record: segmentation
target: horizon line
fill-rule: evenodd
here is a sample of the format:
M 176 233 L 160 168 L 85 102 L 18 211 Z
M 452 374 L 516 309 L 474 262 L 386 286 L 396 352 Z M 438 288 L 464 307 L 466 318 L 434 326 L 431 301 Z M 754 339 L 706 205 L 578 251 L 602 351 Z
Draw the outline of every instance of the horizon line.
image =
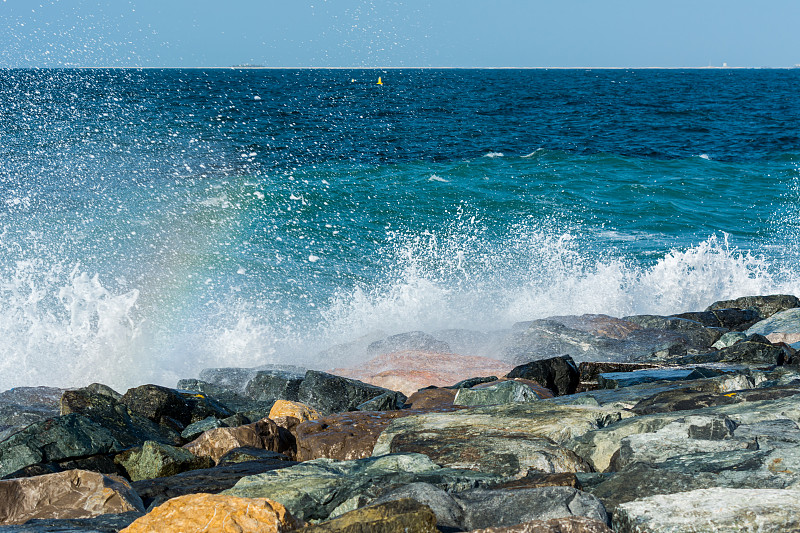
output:
M 376 66 L 372 67 L 356 66 L 275 66 L 251 65 L 244 64 L 225 66 L 10 66 L 0 67 L 0 70 L 66 70 L 70 69 L 85 70 L 96 69 L 109 70 L 113 69 L 124 70 L 791 70 L 800 68 L 800 64 L 782 67 L 766 66 L 755 67 L 751 66 L 674 66 L 670 67 L 656 66 L 623 67 L 619 66 L 475 66 L 470 67 L 456 66 Z

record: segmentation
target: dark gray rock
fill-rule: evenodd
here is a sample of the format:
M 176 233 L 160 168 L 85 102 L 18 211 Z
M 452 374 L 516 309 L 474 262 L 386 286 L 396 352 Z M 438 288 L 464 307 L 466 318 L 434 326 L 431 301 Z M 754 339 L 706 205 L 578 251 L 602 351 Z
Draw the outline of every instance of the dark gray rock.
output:
M 698 322 L 707 327 L 720 328 L 737 331 L 743 331 L 763 318 L 758 310 L 751 308 L 742 309 L 734 308 L 722 308 L 698 312 L 690 312 L 673 315 L 678 318 L 683 318 Z
M 195 392 L 204 394 L 213 398 L 230 410 L 241 413 L 248 412 L 254 412 L 261 413 L 254 419 L 260 419 L 268 413 L 274 402 L 273 400 L 265 401 L 258 401 L 245 396 L 244 390 L 240 391 L 227 388 L 196 379 L 183 379 L 178 381 L 177 388 L 182 390 Z
M 784 346 L 771 344 L 764 336 L 753 334 L 733 345 L 716 351 L 704 354 L 687 356 L 678 360 L 681 364 L 731 363 L 768 366 L 781 365 L 792 355 L 790 349 Z
M 334 375 L 319 371 L 309 370 L 306 374 L 299 391 L 299 401 L 317 409 L 320 413 L 325 414 L 356 410 L 358 406 L 381 395 L 395 392 L 384 388 L 371 385 L 355 380 Z
M 658 330 L 675 332 L 679 333 L 689 350 L 708 350 L 727 330 L 719 328 L 706 327 L 701 323 L 683 318 L 652 315 L 636 315 L 622 318 L 624 320 L 638 325 L 644 330 L 637 333 L 641 335 L 651 334 L 645 330 Z
M 638 370 L 630 372 L 604 373 L 598 375 L 598 384 L 600 388 L 607 389 L 614 389 L 647 383 L 662 381 L 676 381 L 685 380 L 689 378 L 693 371 L 692 369 L 675 369 L 661 368 L 663 369 L 642 370 Z
M 381 411 L 398 410 L 403 408 L 407 398 L 405 395 L 400 392 L 394 391 L 388 391 L 356 406 L 355 410 L 362 411 Z
M 149 384 L 130 389 L 124 394 L 120 402 L 126 405 L 130 411 L 146 418 L 162 426 L 166 426 L 181 431 L 189 424 L 211 416 L 218 418 L 223 418 L 233 415 L 232 411 L 205 394 L 187 390 L 172 389 L 156 385 Z
M 299 401 L 299 396 L 300 386 L 304 378 L 304 374 L 277 370 L 257 371 L 245 387 L 245 395 L 250 399 L 261 402 L 272 402 L 279 400 Z
M 800 299 L 792 295 L 770 295 L 768 296 L 751 296 L 743 297 L 732 300 L 719 301 L 712 304 L 705 310 L 712 311 L 720 309 L 753 309 L 757 310 L 763 320 L 777 313 L 788 309 L 800 307 Z
M 375 356 L 406 350 L 415 350 L 440 353 L 451 353 L 451 349 L 448 344 L 437 339 L 431 335 L 420 331 L 414 331 L 390 336 L 385 339 L 371 343 L 367 348 L 368 355 Z
M 94 518 L 74 519 L 33 519 L 21 525 L 0 526 L 0 533 L 15 533 L 19 532 L 34 533 L 116 533 L 129 525 L 144 514 L 136 511 L 131 511 L 126 513 L 101 515 Z
M 218 466 L 241 463 L 251 461 L 273 461 L 277 460 L 284 461 L 290 460 L 286 455 L 274 451 L 250 447 L 240 447 L 231 450 L 223 455 L 218 462 Z
M 376 504 L 407 498 L 414 500 L 431 508 L 437 518 L 437 528 L 451 528 L 458 531 L 462 530 L 464 522 L 464 511 L 451 494 L 440 488 L 425 482 L 418 482 L 404 485 L 389 491 L 378 498 L 369 503 Z
M 0 393 L 0 442 L 6 438 L 31 424 L 59 415 L 59 400 L 63 391 L 62 389 L 47 387 L 18 387 Z
M 580 381 L 580 373 L 576 364 L 568 354 L 562 356 L 534 361 L 515 367 L 506 377 L 511 378 L 522 378 L 534 381 L 543 387 L 549 389 L 557 396 L 571 394 L 575 392 Z

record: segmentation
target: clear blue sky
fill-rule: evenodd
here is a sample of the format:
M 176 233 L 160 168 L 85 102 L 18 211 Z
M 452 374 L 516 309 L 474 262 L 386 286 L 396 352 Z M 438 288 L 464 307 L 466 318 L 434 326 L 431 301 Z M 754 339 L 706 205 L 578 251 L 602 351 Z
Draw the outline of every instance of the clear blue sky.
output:
M 0 0 L 0 67 L 106 66 L 181 67 L 223 67 L 238 64 L 255 64 L 274 67 L 416 67 L 701 67 L 705 66 L 786 67 L 800 63 L 800 0 L 683 0 L 663 1 L 639 0 L 383 0 L 227 0 Z

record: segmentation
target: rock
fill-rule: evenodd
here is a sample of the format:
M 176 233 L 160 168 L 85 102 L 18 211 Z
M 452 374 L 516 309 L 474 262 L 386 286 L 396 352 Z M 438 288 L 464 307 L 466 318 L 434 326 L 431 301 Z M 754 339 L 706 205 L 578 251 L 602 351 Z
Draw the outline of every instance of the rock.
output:
M 550 390 L 557 396 L 575 393 L 580 380 L 580 374 L 577 366 L 569 355 L 562 356 L 535 361 L 515 367 L 506 377 L 511 378 L 522 378 L 531 380 Z
M 109 431 L 124 447 L 139 446 L 148 439 L 166 444 L 180 444 L 179 435 L 171 429 L 161 426 L 146 418 L 129 410 L 127 406 L 116 400 L 113 395 L 105 392 L 94 392 L 89 387 L 81 389 L 64 391 L 60 401 L 60 409 L 62 416 L 74 413 L 81 414 Z
M 199 457 L 210 457 L 216 464 L 224 454 L 233 449 L 241 447 L 254 447 L 279 452 L 290 451 L 294 446 L 291 435 L 284 429 L 278 426 L 267 417 L 257 422 L 232 428 L 228 427 L 213 429 L 204 433 L 198 438 L 184 446 L 186 450 Z
M 342 460 L 358 459 L 370 456 L 380 433 L 396 418 L 417 414 L 421 411 L 409 410 L 376 412 L 363 411 L 342 413 L 329 415 L 313 421 L 308 421 L 295 427 L 294 432 L 297 448 L 296 460 L 301 461 L 323 458 Z
M 144 514 L 138 511 L 130 511 L 125 513 L 103 514 L 93 518 L 75 519 L 32 519 L 21 525 L 0 526 L 0 531 L 7 533 L 21 532 L 30 533 L 116 533 Z
M 199 379 L 207 383 L 223 389 L 243 393 L 248 383 L 253 377 L 256 374 L 257 370 L 250 368 L 242 368 L 229 367 L 225 368 L 207 368 L 200 371 L 199 375 Z
M 513 380 L 500 381 L 492 384 L 484 384 L 482 386 L 469 389 L 465 388 L 458 389 L 457 393 L 454 399 L 454 405 L 469 406 L 479 406 L 494 405 L 523 402 L 531 402 L 540 400 L 543 397 L 529 385 Z
M 658 330 L 678 332 L 683 338 L 687 348 L 694 350 L 705 350 L 710 348 L 726 331 L 720 328 L 705 327 L 702 323 L 683 318 L 652 315 L 638 315 L 625 317 L 622 319 L 638 325 L 644 330 Z
M 682 531 L 738 531 L 781 532 L 800 529 L 800 490 L 709 488 L 678 494 L 652 496 L 623 504 L 618 507 L 614 530 L 623 533 Z
M 745 331 L 747 335 L 752 335 L 757 334 L 766 337 L 769 341 L 774 343 L 783 342 L 789 344 L 800 341 L 800 307 L 793 308 L 778 312 L 770 317 L 755 324 Z
M 458 382 L 445 388 L 452 389 L 470 388 L 486 383 L 492 383 L 497 381 L 500 379 L 496 376 L 489 376 L 485 377 L 479 377 L 469 378 Z
M 235 464 L 250 461 L 277 461 L 275 460 L 286 461 L 289 459 L 285 454 L 263 449 L 248 447 L 242 447 L 231 450 L 222 456 L 218 464 L 220 466 L 228 464 Z
M 437 353 L 451 353 L 450 347 L 447 343 L 440 341 L 432 336 L 421 331 L 414 331 L 390 336 L 385 339 L 371 343 L 367 348 L 368 355 L 372 356 L 376 356 L 408 350 Z
M 290 531 L 302 526 L 302 522 L 295 519 L 281 503 L 262 498 L 239 498 L 231 496 L 206 494 L 192 494 L 174 498 L 157 507 L 121 531 L 125 533 L 160 533 L 166 531 L 179 531 L 183 533 L 205 532 L 244 533 L 262 533 Z
M 701 363 L 732 363 L 769 366 L 774 365 L 781 365 L 793 355 L 786 347 L 772 344 L 769 340 L 759 334 L 750 334 L 748 337 L 728 347 L 709 353 L 698 355 L 687 356 L 676 361 L 683 364 Z
M 464 510 L 464 529 L 469 530 L 497 526 L 509 526 L 533 520 L 543 520 L 573 516 L 583 516 L 604 523 L 608 523 L 608 516 L 601 502 L 594 496 L 569 487 L 545 487 L 541 488 L 504 489 L 495 490 L 479 489 L 469 490 L 452 495 Z
M 35 464 L 62 461 L 68 459 L 122 451 L 124 447 L 107 429 L 78 414 L 70 414 L 35 423 L 8 438 L 0 443 L 0 479 L 24 467 Z
M 386 393 L 394 392 L 383 388 L 335 375 L 317 371 L 309 370 L 306 374 L 299 390 L 299 401 L 313 407 L 323 414 L 329 414 L 339 412 L 352 411 L 365 402 Z
M 278 417 L 291 417 L 296 419 L 300 422 L 319 419 L 322 415 L 317 410 L 302 403 L 283 400 L 277 400 L 270 410 L 268 417 L 273 420 Z
M 304 533 L 400 533 L 404 532 L 427 533 L 438 533 L 436 526 L 436 516 L 428 506 L 411 499 L 399 499 L 357 509 L 344 514 L 332 520 L 316 525 L 308 526 L 297 531 Z
M 131 511 L 144 512 L 143 502 L 129 484 L 120 478 L 115 478 L 92 472 L 77 470 L 69 471 L 27 478 L 0 481 L 0 524 L 21 524 L 31 519 L 40 518 L 87 518 L 109 513 L 121 513 Z
M 712 345 L 712 347 L 718 350 L 724 348 L 730 347 L 738 342 L 747 338 L 747 336 L 744 332 L 736 331 L 731 331 L 721 336 L 719 340 Z
M 598 384 L 600 388 L 609 389 L 613 389 L 635 385 L 660 381 L 678 381 L 687 379 L 694 369 L 674 369 L 660 368 L 662 369 L 644 370 L 638 370 L 627 372 L 603 373 L 598 375 Z
M 575 473 L 544 473 L 533 470 L 529 470 L 526 476 L 521 478 L 503 482 L 491 486 L 492 489 L 509 488 L 537 488 L 555 486 L 571 487 L 580 490 L 582 489 L 582 485 Z
M 582 362 L 579 366 L 579 378 L 581 383 L 592 382 L 596 382 L 600 374 L 605 373 L 615 373 L 630 372 L 645 369 L 654 369 L 663 368 L 663 365 L 650 363 L 625 363 L 601 361 L 603 362 Z
M 483 529 L 475 530 L 469 533 L 610 533 L 613 531 L 603 522 L 580 516 L 571 516 L 569 517 L 552 519 L 548 520 L 535 520 L 511 526 L 499 527 L 491 527 Z
M 208 457 L 199 457 L 184 449 L 166 445 L 147 440 L 141 448 L 130 449 L 116 456 L 115 461 L 123 467 L 132 481 L 159 477 L 170 476 L 193 469 L 210 468 L 214 462 Z
M 31 424 L 59 415 L 59 399 L 63 391 L 62 389 L 47 387 L 17 387 L 0 393 L 0 441 L 1 441 Z
M 172 498 L 188 494 L 201 493 L 219 493 L 234 486 L 236 482 L 245 477 L 283 468 L 290 467 L 298 463 L 286 460 L 285 456 L 263 459 L 231 464 L 221 464 L 212 468 L 187 471 L 176 475 L 133 482 L 132 486 L 142 499 L 147 508 L 152 508 Z
M 453 401 L 457 392 L 456 389 L 432 387 L 425 389 L 421 389 L 407 398 L 405 406 L 407 408 L 420 410 L 449 408 L 453 406 Z
M 673 315 L 677 318 L 682 318 L 694 321 L 700 323 L 706 327 L 727 329 L 728 330 L 743 331 L 758 321 L 762 319 L 761 315 L 758 310 L 750 308 L 743 309 L 733 308 L 722 308 L 700 312 L 690 312 Z
M 210 430 L 222 427 L 229 427 L 221 420 L 212 416 L 210 416 L 202 420 L 189 424 L 181 433 L 181 438 L 188 440 L 193 440 L 200 436 L 203 433 Z
M 336 368 L 332 373 L 401 392 L 408 396 L 420 389 L 428 386 L 445 387 L 478 375 L 504 375 L 512 369 L 511 365 L 492 358 L 407 350 L 382 355 L 374 358 L 353 368 Z
M 640 415 L 700 409 L 712 406 L 733 404 L 739 401 L 732 395 L 705 392 L 686 388 L 662 391 L 633 405 L 632 411 Z
M 621 418 L 624 413 L 620 409 L 586 406 L 561 406 L 540 400 L 540 402 L 483 407 L 444 413 L 428 413 L 396 419 L 380 434 L 372 455 L 405 452 L 423 453 L 440 465 L 488 472 L 498 476 L 521 477 L 531 468 L 544 472 L 582 472 L 590 469 L 583 459 L 560 446 L 573 437 L 604 426 Z
M 395 391 L 390 391 L 366 401 L 356 406 L 356 410 L 361 411 L 385 411 L 403 409 L 407 398 L 403 393 Z
M 721 309 L 756 309 L 759 313 L 762 319 L 766 319 L 777 313 L 788 309 L 800 307 L 800 299 L 791 295 L 772 295 L 768 296 L 748 296 L 735 299 L 715 302 L 705 310 L 710 311 Z
M 396 486 L 417 482 L 427 482 L 446 490 L 462 490 L 496 478 L 485 473 L 440 468 L 423 455 L 415 454 L 396 454 L 385 456 L 338 462 L 327 459 L 319 459 L 298 464 L 292 467 L 243 478 L 232 488 L 224 493 L 242 497 L 265 497 L 281 501 L 300 520 L 325 520 L 338 508 L 338 514 L 357 508 L 362 498 L 369 501 Z
M 224 418 L 235 414 L 206 395 L 192 391 L 184 391 L 153 385 L 143 385 L 127 391 L 120 401 L 128 407 L 131 411 L 160 425 L 182 430 L 188 425 L 194 422 L 199 421 L 209 416 Z M 175 427 L 177 421 L 178 427 Z
M 245 389 L 245 395 L 254 400 L 262 402 L 273 402 L 277 400 L 298 401 L 300 388 L 302 382 L 304 378 L 304 374 L 277 370 L 269 370 L 267 371 L 258 371 L 248 382 Z
M 99 394 L 107 396 L 117 401 L 121 400 L 123 394 L 121 394 L 110 387 L 106 385 L 99 383 L 93 383 L 83 388 L 86 392 Z
M 670 494 L 715 487 L 738 488 L 800 488 L 800 464 L 796 445 L 792 447 L 777 448 L 770 450 L 733 450 L 715 453 L 696 453 L 674 456 L 659 463 L 632 463 L 591 489 L 592 493 L 603 501 L 608 511 L 613 513 L 619 504 L 658 494 Z
M 436 526 L 440 528 L 449 528 L 460 531 L 464 522 L 464 512 L 460 505 L 451 494 L 431 484 L 422 482 L 418 482 L 400 486 L 384 494 L 371 503 L 377 504 L 404 499 L 409 499 L 428 506 L 435 515 Z
M 234 390 L 200 380 L 194 379 L 183 379 L 178 381 L 177 388 L 181 390 L 192 391 L 210 396 L 231 410 L 242 413 L 249 412 L 255 413 L 256 420 L 262 418 L 270 411 L 273 401 L 257 401 L 245 396 L 243 390 L 236 389 Z

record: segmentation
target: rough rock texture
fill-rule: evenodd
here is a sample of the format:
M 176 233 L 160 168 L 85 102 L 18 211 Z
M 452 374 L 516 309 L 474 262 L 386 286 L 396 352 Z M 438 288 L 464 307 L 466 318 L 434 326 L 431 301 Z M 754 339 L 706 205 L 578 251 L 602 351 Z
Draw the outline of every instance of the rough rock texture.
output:
M 273 458 L 261 460 L 253 460 L 236 464 L 220 465 L 213 468 L 194 470 L 171 476 L 133 482 L 132 486 L 141 497 L 146 507 L 150 508 L 178 496 L 196 493 L 219 493 L 234 486 L 237 481 L 244 477 L 259 474 L 273 470 L 290 467 L 298 463 L 284 459 Z
M 328 414 L 355 410 L 361 404 L 388 392 L 395 392 L 384 388 L 372 385 L 356 380 L 318 371 L 309 370 L 299 388 L 299 401 L 313 407 L 323 414 Z
M 239 498 L 231 496 L 205 494 L 201 493 L 176 497 L 155 508 L 151 512 L 135 521 L 122 531 L 126 533 L 159 533 L 170 531 L 185 533 L 215 532 L 226 533 L 279 533 L 296 529 L 302 525 L 280 503 L 262 498 Z
M 5 477 L 24 467 L 40 463 L 56 462 L 74 458 L 122 451 L 124 447 L 107 429 L 78 414 L 70 414 L 34 423 L 0 443 L 0 478 Z
M 536 381 L 539 385 L 552 391 L 557 396 L 575 393 L 580 381 L 580 374 L 577 366 L 569 354 L 557 357 L 535 361 L 515 367 L 506 377 L 511 378 L 522 378 Z
M 458 389 L 447 388 L 431 387 L 432 388 L 421 389 L 407 398 L 405 406 L 412 409 L 441 409 L 453 406 L 453 401 Z
M 469 533 L 611 533 L 612 531 L 604 522 L 580 516 L 570 516 L 572 517 L 559 518 L 547 520 L 535 520 L 515 525 L 503 527 L 491 527 L 483 529 L 474 530 Z
M 380 435 L 373 451 L 373 456 L 394 452 L 414 452 L 426 454 L 439 464 L 459 468 L 468 468 L 500 475 L 521 477 L 531 468 L 545 472 L 580 472 L 588 470 L 588 465 L 574 453 L 569 453 L 560 445 L 570 438 L 604 426 L 621 418 L 624 412 L 618 409 L 587 406 L 560 406 L 547 402 L 536 402 L 529 404 L 510 404 L 499 406 L 476 408 L 445 413 L 431 413 L 397 419 Z
M 616 362 L 601 361 L 597 362 L 583 362 L 579 364 L 579 375 L 581 383 L 596 382 L 600 373 L 615 373 L 630 372 L 645 369 L 655 369 L 664 367 L 660 364 L 644 363 L 628 363 Z
M 436 516 L 430 508 L 412 499 L 400 499 L 356 509 L 327 522 L 303 528 L 297 531 L 304 533 L 399 533 L 403 532 L 426 533 L 438 533 L 436 526 Z
M 305 422 L 294 428 L 297 449 L 296 456 L 297 461 L 304 461 L 321 458 L 344 460 L 358 459 L 370 456 L 380 433 L 396 418 L 417 414 L 421 411 L 411 410 L 381 412 L 359 411 L 329 415 L 316 420 Z
M 407 399 L 406 395 L 398 391 L 390 391 L 373 398 L 357 405 L 355 409 L 361 411 L 383 411 L 403 409 Z
M 737 331 L 742 331 L 746 329 L 751 325 L 763 318 L 758 310 L 750 308 L 743 309 L 729 308 L 721 308 L 719 309 L 710 310 L 699 312 L 687 312 L 674 315 L 677 318 L 683 318 L 700 323 L 705 327 L 720 328 Z
M 127 391 L 120 400 L 131 411 L 163 426 L 174 427 L 177 421 L 179 427 L 175 429 L 183 430 L 187 425 L 212 415 L 218 418 L 224 418 L 235 414 L 211 398 L 203 394 L 192 391 L 183 391 L 149 384 L 133 388 Z
M 506 489 L 495 490 L 475 489 L 464 491 L 453 495 L 464 511 L 463 527 L 468 530 L 496 526 L 509 526 L 533 520 L 543 520 L 566 517 L 574 515 L 584 516 L 604 523 L 608 523 L 608 516 L 601 502 L 594 496 L 569 487 L 546 487 L 540 488 Z
M 492 480 L 496 481 L 495 477 L 485 473 L 440 468 L 426 457 L 418 454 L 396 454 L 385 456 L 338 462 L 327 459 L 320 459 L 301 463 L 292 467 L 243 478 L 224 493 L 244 497 L 264 497 L 280 501 L 300 520 L 325 520 L 335 512 L 334 516 L 353 510 L 393 487 L 416 482 L 426 482 L 447 490 L 463 490 Z
M 417 482 L 400 486 L 385 493 L 371 503 L 376 504 L 403 499 L 410 499 L 428 506 L 435 514 L 437 527 L 461 530 L 464 522 L 464 512 L 461 506 L 454 498 L 452 494 L 431 484 L 422 482 Z
M 290 451 L 293 447 L 292 437 L 286 430 L 278 426 L 267 417 L 255 423 L 231 428 L 218 428 L 203 433 L 200 437 L 184 446 L 184 448 L 199 457 L 210 457 L 216 464 L 225 453 L 236 448 L 243 447 L 254 447 L 279 452 Z
M 774 365 L 782 365 L 792 354 L 786 347 L 773 344 L 766 338 L 758 334 L 750 334 L 747 338 L 728 347 L 704 354 L 687 356 L 676 360 L 683 364 L 694 363 L 708 363 L 717 362 L 767 366 Z
M 298 401 L 300 386 L 304 378 L 304 374 L 277 370 L 257 371 L 247 383 L 244 392 L 246 396 L 254 400 L 264 402 L 273 402 L 277 400 Z
M 743 531 L 774 532 L 794 531 L 800 529 L 800 491 L 795 490 L 711 488 L 696 490 L 679 494 L 650 496 L 618 506 L 614 529 L 620 533 L 659 532 L 739 532 Z
M 299 423 L 320 418 L 321 414 L 315 409 L 302 403 L 285 400 L 277 400 L 272 407 L 267 417 L 274 420 L 278 417 L 291 417 L 297 419 Z
M 205 394 L 214 398 L 219 402 L 234 411 L 239 412 L 254 412 L 257 420 L 267 415 L 272 404 L 272 400 L 266 401 L 253 400 L 245 395 L 244 387 L 246 383 L 240 388 L 230 388 L 223 385 L 219 385 L 196 379 L 180 379 L 177 384 L 178 389 L 190 391 Z M 248 376 L 256 371 L 248 371 Z
M 482 384 L 472 388 L 463 388 L 457 389 L 457 393 L 453 401 L 454 405 L 467 406 L 483 406 L 504 404 L 533 402 L 552 395 L 534 383 L 530 384 L 511 379 L 492 383 Z
M 452 385 L 460 381 L 480 375 L 485 376 L 492 375 L 503 376 L 512 369 L 511 365 L 491 358 L 424 351 L 410 351 L 406 350 L 378 356 L 354 368 L 336 368 L 332 373 L 401 392 L 409 396 L 422 388 L 430 386 L 443 387 Z
M 204 468 L 209 468 L 214 465 L 212 459 L 208 457 L 199 457 L 184 449 L 161 444 L 151 441 L 146 441 L 142 447 L 130 449 L 116 456 L 115 461 L 123 467 L 132 481 L 136 481 L 174 475 L 185 471 Z
M 676 381 L 688 379 L 694 370 L 690 369 L 670 369 L 662 368 L 658 369 L 637 370 L 628 372 L 620 372 L 602 373 L 597 376 L 599 387 L 605 389 L 613 389 L 646 383 L 650 383 L 660 381 Z
M 77 470 L 63 472 L 29 478 L 0 481 L 0 524 L 21 524 L 33 518 L 86 518 L 108 513 L 121 513 L 131 511 L 144 512 L 143 502 L 129 484 L 120 478 L 114 478 L 93 472 Z
M 16 525 L 0 526 L 0 532 L 5 533 L 95 533 L 117 533 L 129 525 L 144 514 L 138 511 L 130 511 L 125 513 L 109 514 L 103 514 L 93 518 L 71 519 L 32 519 L 22 525 Z
M 718 301 L 709 306 L 705 311 L 711 311 L 719 309 L 756 309 L 759 313 L 762 319 L 766 319 L 777 313 L 788 309 L 800 307 L 800 299 L 791 295 L 771 295 L 767 296 L 751 296 L 743 297 L 732 300 Z
M 59 400 L 63 391 L 57 388 L 47 387 L 17 387 L 10 390 L 0 393 L 0 441 L 17 432 L 30 424 L 59 415 Z
M 393 335 L 381 340 L 370 343 L 367 348 L 367 355 L 376 356 L 410 350 L 427 352 L 432 353 L 451 353 L 451 349 L 448 343 L 439 340 L 431 335 L 421 331 L 414 331 Z
M 770 342 L 779 342 L 792 343 L 800 341 L 800 308 L 792 308 L 777 313 L 766 319 L 756 323 L 746 331 L 746 335 L 751 335 L 756 334 L 765 336 Z

